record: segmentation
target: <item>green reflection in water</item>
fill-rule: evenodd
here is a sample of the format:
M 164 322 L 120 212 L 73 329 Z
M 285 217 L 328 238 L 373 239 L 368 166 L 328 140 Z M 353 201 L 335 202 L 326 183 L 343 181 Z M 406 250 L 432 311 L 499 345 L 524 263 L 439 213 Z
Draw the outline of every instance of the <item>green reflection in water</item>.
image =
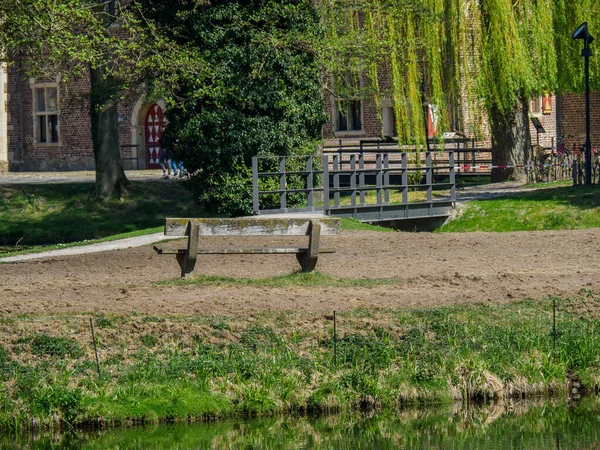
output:
M 319 449 L 323 448 L 350 449 L 560 449 L 588 448 L 600 442 L 600 400 L 586 399 L 576 406 L 565 403 L 511 403 L 481 407 L 448 407 L 406 410 L 371 416 L 358 414 L 320 417 L 293 417 L 216 422 L 187 425 L 179 424 L 84 433 L 80 432 L 58 435 L 0 436 L 0 448 L 26 449 L 219 449 Z

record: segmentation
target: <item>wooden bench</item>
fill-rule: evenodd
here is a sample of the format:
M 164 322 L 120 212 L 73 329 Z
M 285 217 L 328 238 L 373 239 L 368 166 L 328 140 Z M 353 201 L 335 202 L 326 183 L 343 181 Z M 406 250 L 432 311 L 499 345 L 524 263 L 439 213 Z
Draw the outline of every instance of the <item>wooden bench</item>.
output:
M 189 278 L 194 270 L 198 254 L 295 254 L 303 272 L 313 271 L 317 263 L 319 253 L 331 252 L 320 248 L 320 235 L 335 235 L 341 233 L 341 222 L 339 218 L 320 218 L 316 219 L 296 218 L 272 218 L 251 217 L 247 218 L 218 219 L 210 218 L 167 218 L 165 226 L 165 236 L 188 236 L 187 246 L 162 243 L 153 247 L 160 254 L 175 254 L 181 269 L 181 278 Z M 304 235 L 308 237 L 306 246 L 296 247 L 222 248 L 207 248 L 199 247 L 199 236 L 299 236 Z

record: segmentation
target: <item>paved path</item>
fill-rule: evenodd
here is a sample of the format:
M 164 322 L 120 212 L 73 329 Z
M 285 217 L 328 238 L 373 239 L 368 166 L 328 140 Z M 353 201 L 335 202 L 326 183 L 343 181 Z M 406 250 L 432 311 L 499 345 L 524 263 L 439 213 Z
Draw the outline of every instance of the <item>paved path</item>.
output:
M 95 182 L 95 171 L 71 171 L 69 172 L 0 172 L 0 184 L 58 184 L 63 183 L 86 182 L 92 183 Z M 162 172 L 159 168 L 158 170 L 133 170 L 125 171 L 126 175 L 129 180 L 142 181 L 154 181 L 162 179 Z
M 34 253 L 0 258 L 0 263 L 16 262 L 34 259 L 99 252 L 145 246 L 167 238 L 161 233 L 146 235 L 108 242 L 98 243 L 48 251 L 40 253 Z M 95 182 L 95 171 L 77 171 L 75 172 L 18 172 L 0 173 L 0 184 L 27 184 L 89 182 Z M 463 204 L 469 200 L 495 197 L 511 193 L 527 191 L 533 189 L 522 189 L 522 182 L 507 182 L 480 186 L 475 186 L 457 189 L 457 204 Z M 126 171 L 128 179 L 138 181 L 151 181 L 162 180 L 162 172 L 158 170 L 139 170 L 135 171 Z M 171 180 L 163 180 L 167 183 Z

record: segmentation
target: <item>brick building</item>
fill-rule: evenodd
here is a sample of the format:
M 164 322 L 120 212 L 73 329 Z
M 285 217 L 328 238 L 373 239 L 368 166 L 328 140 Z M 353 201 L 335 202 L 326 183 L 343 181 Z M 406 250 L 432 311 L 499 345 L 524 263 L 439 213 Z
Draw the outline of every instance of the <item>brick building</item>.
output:
M 92 143 L 88 94 L 91 80 L 87 77 L 64 84 L 57 79 L 25 79 L 15 67 L 8 67 L 0 65 L 0 170 L 19 171 L 45 171 L 94 170 L 95 166 Z M 118 105 L 119 140 L 126 169 L 158 168 L 158 141 L 164 122 L 163 116 L 164 102 L 153 103 L 145 101 L 142 94 L 132 94 Z
M 21 171 L 94 170 L 94 165 L 90 125 L 89 102 L 86 95 L 89 90 L 89 79 L 85 78 L 65 84 L 58 79 L 42 80 L 26 79 L 13 67 L 0 66 L 0 170 Z M 163 113 L 165 104 L 146 102 L 142 94 L 134 94 L 119 104 L 119 139 L 126 169 L 158 168 L 158 139 L 164 124 Z M 326 109 L 331 119 L 324 127 L 323 132 L 326 143 L 353 142 L 394 136 L 394 121 L 391 99 L 382 99 L 381 120 L 373 103 L 354 98 L 339 103 L 329 93 L 326 97 Z M 557 143 L 557 136 L 564 135 L 568 137 L 565 141 L 569 147 L 576 147 L 585 141 L 585 112 L 583 95 L 565 95 L 561 98 L 551 97 L 532 99 L 530 106 L 530 116 L 538 118 L 545 131 L 539 135 L 530 121 L 532 144 L 538 143 L 544 147 L 551 147 Z M 600 124 L 600 93 L 591 96 L 592 124 Z M 600 130 L 592 125 L 592 146 L 599 145 Z M 485 123 L 483 123 L 484 138 L 475 144 L 480 147 L 490 147 L 489 138 L 485 138 Z M 429 113 L 429 133 L 434 134 L 434 122 Z M 461 129 L 470 138 L 474 138 L 474 133 L 468 129 Z M 460 123 L 469 122 L 462 110 Z M 383 89 L 390 82 L 383 76 L 382 85 Z M 435 130 L 438 135 L 449 130 Z

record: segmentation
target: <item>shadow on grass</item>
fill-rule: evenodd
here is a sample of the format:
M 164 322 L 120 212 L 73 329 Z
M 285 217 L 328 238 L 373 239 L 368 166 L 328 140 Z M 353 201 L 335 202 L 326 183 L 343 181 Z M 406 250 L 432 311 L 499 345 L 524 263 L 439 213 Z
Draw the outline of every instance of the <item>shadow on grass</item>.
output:
M 74 242 L 101 238 L 112 235 L 163 226 L 165 217 L 190 216 L 201 217 L 206 215 L 193 201 L 191 196 L 182 183 L 175 182 L 133 182 L 122 199 L 99 202 L 94 198 L 94 186 L 89 183 L 18 185 L 0 185 L 0 245 L 5 246 L 16 247 Z

